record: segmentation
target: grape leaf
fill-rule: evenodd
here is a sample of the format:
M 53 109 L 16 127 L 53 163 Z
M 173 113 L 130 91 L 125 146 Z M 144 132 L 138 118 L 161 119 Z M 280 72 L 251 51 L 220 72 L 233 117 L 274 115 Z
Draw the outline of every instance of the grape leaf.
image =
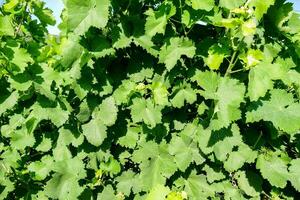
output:
M 230 10 L 236 8 L 238 8 L 245 3 L 246 0 L 220 0 L 219 5 L 222 7 L 226 8 Z
M 247 122 L 256 122 L 261 120 L 268 121 L 272 122 L 275 127 L 291 134 L 294 133 L 300 129 L 300 114 L 294 111 L 300 109 L 300 104 L 294 102 L 293 95 L 283 90 L 275 89 L 270 92 L 271 96 L 270 100 L 266 101 L 261 101 L 262 105 L 255 110 L 247 112 Z
M 14 36 L 14 29 L 12 25 L 9 17 L 7 16 L 0 16 L 0 33 L 1 37 L 3 35 Z
M 194 103 L 197 99 L 197 97 L 196 92 L 192 89 L 190 84 L 186 84 L 183 89 L 182 87 L 171 100 L 172 105 L 177 108 L 180 108 L 184 106 L 186 102 L 190 104 Z
M 103 142 L 104 140 L 107 136 L 107 128 L 100 120 L 92 119 L 91 121 L 86 124 L 85 123 L 82 127 L 83 133 L 88 141 L 95 146 L 100 146 Z
M 240 171 L 235 174 L 235 176 L 236 178 L 239 186 L 246 194 L 250 196 L 255 197 L 259 196 L 262 188 L 262 179 L 255 173 L 251 171 L 250 171 L 247 173 L 243 171 Z
M 297 191 L 300 191 L 300 182 L 299 173 L 300 159 L 295 159 L 291 161 L 289 168 L 290 177 L 289 179 L 292 184 Z
M 108 0 L 89 0 L 85 1 L 77 0 L 67 0 L 64 2 L 67 9 L 67 25 L 68 31 L 73 31 L 78 34 L 81 35 L 83 34 L 92 26 L 99 28 L 104 28 L 106 25 L 108 21 L 110 1 Z
M 283 188 L 286 186 L 289 175 L 287 168 L 287 164 L 284 159 L 278 156 L 274 153 L 269 153 L 265 155 L 261 153 L 258 157 L 256 164 L 257 169 L 259 169 L 263 177 L 269 181 L 271 185 L 281 188 Z
M 139 122 L 144 122 L 151 127 L 155 127 L 157 124 L 161 122 L 162 115 L 161 113 L 161 109 L 153 104 L 151 100 L 147 100 L 139 98 L 135 98 L 134 100 L 133 98 L 133 103 L 131 107 L 131 116 L 132 120 L 134 123 Z
M 256 0 L 251 0 L 249 6 L 254 7 L 255 9 L 254 13 L 257 19 L 257 20 L 261 20 L 261 18 L 262 18 L 264 14 L 266 14 L 268 10 L 271 5 L 274 5 L 275 1 L 276 0 L 268 0 L 264 1 Z
M 147 10 L 145 13 L 147 16 L 145 25 L 145 29 L 146 35 L 150 36 L 151 37 L 157 34 L 158 33 L 164 34 L 165 32 L 166 26 L 169 18 L 176 14 L 176 9 L 173 5 L 168 3 L 164 3 L 159 7 L 158 11 L 155 11 L 152 9 Z
M 171 38 L 169 43 L 167 43 L 161 48 L 159 56 L 159 62 L 165 64 L 167 69 L 170 71 L 176 65 L 178 60 L 184 55 L 188 57 L 188 58 L 192 58 L 195 54 L 196 49 L 194 46 L 193 42 L 191 41 L 187 38 L 183 37 L 182 38 L 176 37 L 172 37 L 174 38 Z
M 214 0 L 186 0 L 187 3 L 191 4 L 192 8 L 196 10 L 200 9 L 201 10 L 209 11 L 213 9 L 214 5 L 215 5 Z
M 113 97 L 109 97 L 104 100 L 103 101 L 99 107 L 93 112 L 93 118 L 97 120 L 100 120 L 104 125 L 108 126 L 112 126 L 115 122 L 117 119 L 118 108 L 116 106 L 115 101 Z
M 150 191 L 151 192 L 147 195 L 146 200 L 165 200 L 165 199 L 167 195 L 170 191 L 170 189 L 162 185 L 157 185 Z

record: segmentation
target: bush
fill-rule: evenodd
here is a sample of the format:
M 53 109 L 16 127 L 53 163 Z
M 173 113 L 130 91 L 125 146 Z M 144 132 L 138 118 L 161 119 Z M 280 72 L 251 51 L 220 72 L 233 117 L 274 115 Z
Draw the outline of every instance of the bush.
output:
M 55 24 L 55 19 L 41 0 L 10 0 L 1 6 L 0 25 L 1 48 L 0 61 L 0 116 L 0 199 L 96 199 L 100 200 L 123 199 L 169 200 L 230 199 L 293 199 L 300 195 L 300 145 L 299 141 L 300 125 L 300 75 L 299 71 L 300 45 L 300 15 L 294 12 L 291 4 L 281 0 L 164 0 L 64 0 L 65 8 L 62 14 L 61 33 L 59 37 L 48 34 L 46 26 Z

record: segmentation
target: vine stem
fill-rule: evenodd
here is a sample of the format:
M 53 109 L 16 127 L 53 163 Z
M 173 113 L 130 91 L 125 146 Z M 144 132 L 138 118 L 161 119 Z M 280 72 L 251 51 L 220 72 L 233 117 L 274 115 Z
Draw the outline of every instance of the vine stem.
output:
M 183 15 L 182 2 L 181 1 L 183 0 L 179 0 L 180 6 L 181 17 Z M 183 23 L 182 24 L 181 22 L 182 26 L 185 36 L 187 36 L 187 31 L 186 33 L 185 27 Z
M 237 50 L 235 51 L 234 52 L 231 59 L 228 67 L 226 71 L 225 76 L 228 76 L 230 73 L 233 67 L 234 67 L 236 63 L 235 59 L 236 61 L 237 54 Z
M 262 132 L 261 130 L 260 134 L 257 139 L 253 147 L 255 149 L 262 136 Z

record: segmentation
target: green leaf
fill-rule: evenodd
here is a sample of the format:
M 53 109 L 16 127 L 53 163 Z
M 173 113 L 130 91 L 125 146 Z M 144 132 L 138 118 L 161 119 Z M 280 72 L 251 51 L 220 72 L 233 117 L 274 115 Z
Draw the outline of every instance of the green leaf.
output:
M 72 158 L 74 159 L 65 160 L 57 162 L 53 164 L 53 171 L 56 172 L 53 176 L 47 183 L 44 189 L 45 194 L 50 198 L 57 199 L 77 199 L 78 196 L 83 192 L 84 188 L 79 185 L 78 180 L 79 180 L 85 177 L 86 175 L 83 162 L 78 158 Z
M 169 153 L 175 157 L 175 161 L 179 169 L 180 170 L 184 172 L 191 163 L 195 161 L 198 165 L 203 163 L 205 160 L 201 155 L 198 149 L 196 144 L 191 141 L 185 141 L 180 137 L 173 137 L 169 145 Z
M 97 199 L 98 200 L 110 199 L 111 200 L 117 200 L 114 189 L 113 188 L 111 185 L 109 185 L 105 187 L 102 192 L 98 194 Z
M 62 55 L 61 64 L 63 67 L 63 69 L 68 69 L 78 62 L 79 57 L 80 58 L 83 49 L 81 45 L 78 44 L 78 37 L 71 35 L 69 35 L 68 39 L 63 38 L 60 45 L 61 53 Z
M 115 103 L 115 101 L 113 97 L 109 97 L 104 100 L 103 101 L 99 107 L 93 112 L 93 118 L 97 120 L 99 120 L 104 123 L 103 124 L 107 126 L 111 126 L 116 122 L 117 118 L 118 109 Z
M 198 85 L 204 89 L 199 92 L 207 99 L 212 99 L 216 100 L 216 104 L 214 112 L 216 119 L 211 120 L 211 126 L 215 131 L 223 127 L 229 127 L 230 123 L 237 120 L 241 118 L 241 112 L 239 109 L 240 105 L 244 100 L 245 86 L 237 80 L 226 77 L 220 79 L 216 73 L 212 72 L 203 72 L 197 71 L 195 76 L 191 79 L 194 81 L 197 81 Z
M 289 169 L 290 176 L 289 176 L 290 178 L 289 179 L 292 184 L 297 191 L 299 192 L 300 190 L 300 179 L 299 175 L 300 171 L 300 159 L 295 159 L 291 161 Z
M 28 63 L 33 63 L 33 60 L 31 56 L 27 51 L 26 49 L 17 47 L 13 47 L 12 49 L 14 52 L 13 57 L 11 61 L 11 63 L 15 64 L 18 68 L 17 72 L 20 73 L 24 72 L 26 67 L 28 66 Z
M 158 184 L 164 185 L 167 178 L 171 177 L 171 175 L 175 172 L 177 168 L 173 158 L 169 153 L 167 147 L 165 143 L 158 145 L 154 143 L 145 142 L 139 150 L 134 152 L 133 159 L 136 162 L 141 162 L 140 167 L 141 171 L 140 175 L 141 183 L 141 188 L 147 191 L 154 187 Z
M 196 50 L 196 49 L 192 41 L 187 38 L 183 37 L 179 38 L 180 37 L 174 37 L 170 39 L 169 43 L 164 44 L 161 49 L 160 51 L 159 58 L 159 62 L 165 64 L 169 72 L 176 65 L 178 60 L 184 55 L 188 57 L 189 58 L 193 58 L 195 54 Z
M 204 58 L 204 61 L 207 66 L 212 70 L 218 70 L 223 62 L 224 58 L 228 56 L 229 51 L 228 50 L 224 45 L 219 44 L 215 44 L 210 47 L 208 52 L 208 56 Z
M 152 83 L 151 88 L 153 92 L 153 96 L 155 104 L 164 106 L 169 104 L 168 96 L 169 94 L 168 89 L 165 82 L 164 81 L 162 77 L 155 77 Z
M 249 95 L 251 101 L 255 101 L 259 99 L 259 97 L 264 97 L 268 90 L 269 90 L 273 88 L 273 80 L 275 80 L 284 79 L 284 78 L 288 72 L 289 69 L 283 65 L 281 65 L 278 63 L 270 64 L 272 63 L 266 63 L 262 62 L 255 67 L 251 68 L 249 75 L 248 95 Z
M 29 118 L 36 117 L 38 118 L 38 121 L 45 120 L 51 120 L 52 123 L 58 127 L 62 126 L 68 119 L 69 117 L 69 112 L 65 110 L 62 109 L 59 105 L 55 107 L 43 107 L 39 104 L 37 103 L 31 107 L 32 111 Z
M 261 101 L 262 105 L 256 109 L 252 111 L 247 112 L 247 122 L 257 122 L 261 120 L 268 121 L 272 122 L 275 127 L 288 133 L 293 134 L 300 129 L 300 113 L 294 111 L 300 109 L 300 104 L 295 102 L 292 94 L 286 92 L 285 90 L 275 89 L 270 92 L 271 96 L 270 100 L 266 101 Z
M 39 151 L 46 152 L 50 150 L 52 146 L 52 142 L 51 139 L 47 138 L 43 138 L 41 143 L 37 146 L 36 150 Z
M 135 98 L 134 100 L 133 98 L 133 103 L 131 107 L 131 115 L 132 121 L 135 123 L 144 121 L 143 122 L 153 128 L 154 127 L 161 122 L 162 115 L 161 110 L 159 107 L 155 106 L 151 100 L 150 99 L 146 100 L 141 98 Z
M 25 149 L 25 147 L 33 147 L 36 141 L 34 135 L 30 133 L 29 134 L 25 128 L 23 128 L 18 130 L 17 130 L 12 133 L 11 136 L 11 146 L 16 149 L 21 150 Z
M 34 10 L 34 15 L 43 23 L 47 25 L 48 24 L 54 26 L 56 23 L 55 16 L 54 18 L 53 11 L 47 8 L 44 8 L 45 2 L 40 1 L 36 1 L 34 2 L 33 2 L 32 6 Z
M 136 146 L 139 136 L 140 131 L 141 131 L 139 127 L 129 127 L 128 126 L 126 135 L 120 138 L 119 137 L 119 141 L 118 143 L 122 146 L 129 148 L 134 148 Z
M 44 180 L 49 174 L 50 173 L 53 162 L 53 158 L 50 156 L 45 156 L 40 160 L 42 161 L 38 161 L 31 163 L 28 165 L 28 169 L 29 171 L 34 173 L 34 179 L 38 181 Z
M 215 188 L 209 184 L 207 183 L 206 178 L 204 175 L 197 175 L 195 171 L 192 171 L 192 172 L 188 178 L 189 179 L 184 180 L 184 190 L 187 192 L 189 199 L 193 200 L 197 200 L 200 197 L 207 199 L 209 197 L 214 197 L 215 195 Z
M 238 185 L 247 195 L 254 197 L 256 197 L 260 195 L 262 188 L 262 179 L 255 173 L 251 171 L 243 172 L 245 171 L 240 171 L 235 174 L 235 178 L 237 179 Z
M 196 10 L 202 10 L 209 11 L 213 9 L 215 5 L 215 4 L 214 0 L 186 0 L 187 2 L 187 3 L 191 4 L 192 8 Z
M 213 182 L 221 180 L 226 178 L 226 177 L 223 172 L 222 172 L 220 168 L 212 168 L 207 165 L 205 165 L 203 169 L 206 172 L 207 180 L 209 183 L 213 183 Z
M 241 145 L 238 147 L 238 151 L 234 151 L 230 153 L 228 158 L 224 163 L 224 167 L 227 171 L 232 172 L 233 172 L 239 169 L 246 163 L 253 163 L 255 160 L 257 156 L 257 152 L 253 151 L 248 145 Z
M 19 97 L 19 93 L 17 91 L 13 91 L 15 92 L 12 92 L 10 96 L 0 103 L 0 115 L 1 115 L 6 112 L 6 111 L 11 109 L 17 104 Z
M 88 141 L 90 143 L 95 146 L 100 146 L 103 142 L 104 140 L 107 136 L 107 128 L 103 123 L 102 121 L 94 119 L 91 120 L 91 121 L 86 124 L 85 123 L 82 127 L 83 133 Z
M 11 23 L 10 17 L 8 16 L 0 16 L 0 35 L 14 36 L 14 29 Z
M 254 7 L 252 8 L 256 8 L 255 9 L 254 13 L 256 18 L 258 19 L 256 20 L 261 20 L 261 18 L 262 18 L 264 14 L 266 14 L 270 6 L 274 5 L 275 1 L 276 0 L 267 0 L 263 1 L 259 0 L 251 0 L 249 6 Z
M 6 12 L 10 12 L 13 11 L 14 8 L 18 5 L 19 1 L 20 0 L 10 0 L 10 1 L 4 4 L 3 7 Z
M 220 0 L 219 5 L 222 7 L 226 8 L 230 10 L 236 8 L 238 8 L 245 3 L 246 0 Z
M 154 11 L 153 9 L 149 9 L 144 13 L 147 15 L 145 27 L 145 34 L 151 37 L 157 34 L 158 33 L 164 34 L 165 32 L 167 23 L 169 18 L 176 14 L 176 7 L 172 6 L 174 5 L 169 3 L 164 3 L 159 7 L 158 11 Z
M 235 146 L 240 146 L 242 143 L 242 138 L 240 134 L 238 126 L 234 123 L 231 128 L 231 130 L 222 129 L 217 132 L 213 132 L 209 139 L 210 142 L 214 144 L 213 147 L 213 151 L 217 159 L 223 162 L 225 162 L 229 156 L 230 155 L 231 155 Z M 234 166 L 232 167 L 238 167 L 241 163 L 237 163 L 237 166 L 232 165 Z
M 73 31 L 77 34 L 81 35 L 85 33 L 90 27 L 104 28 L 106 25 L 108 21 L 109 14 L 110 0 L 88 0 L 84 1 L 78 0 L 66 0 L 64 1 L 67 11 L 67 27 L 68 31 Z
M 190 104 L 194 103 L 197 99 L 197 95 L 195 91 L 195 90 L 192 89 L 190 84 L 186 84 L 184 88 L 180 89 L 176 94 L 171 101 L 172 105 L 177 108 L 180 108 L 184 106 L 186 102 Z
M 193 81 L 197 82 L 197 83 L 203 90 L 200 92 L 203 97 L 207 99 L 215 99 L 216 97 L 215 93 L 218 87 L 220 80 L 220 75 L 214 72 L 208 71 L 203 72 L 199 70 L 197 70 L 195 74 L 191 79 Z
M 260 170 L 262 176 L 269 181 L 272 186 L 277 186 L 275 187 L 283 188 L 286 186 L 289 175 L 287 168 L 287 164 L 285 160 L 274 153 L 273 152 L 269 152 L 266 154 L 260 154 L 258 157 L 256 164 L 256 168 Z
M 117 190 L 118 192 L 122 192 L 124 195 L 129 196 L 131 192 L 132 188 L 137 187 L 138 183 L 139 184 L 136 178 L 136 174 L 134 172 L 130 171 L 124 171 L 121 176 L 119 176 L 115 179 L 118 183 L 117 186 Z
M 170 189 L 169 188 L 162 185 L 157 185 L 152 189 L 151 189 L 150 193 L 147 195 L 146 200 L 165 200 L 165 199 L 167 195 L 170 191 Z

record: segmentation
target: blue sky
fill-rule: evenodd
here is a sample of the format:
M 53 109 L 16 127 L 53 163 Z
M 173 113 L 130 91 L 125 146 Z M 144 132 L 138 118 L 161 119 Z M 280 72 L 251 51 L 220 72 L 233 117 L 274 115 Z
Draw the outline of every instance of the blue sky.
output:
M 58 25 L 61 21 L 60 16 L 60 14 L 62 10 L 64 5 L 63 6 L 62 0 L 45 0 L 46 4 L 46 6 L 50 8 L 52 11 L 53 9 L 53 13 L 55 16 L 57 23 Z M 57 26 L 49 26 L 48 31 L 52 34 L 58 35 L 59 33 L 59 28 L 58 30 Z

